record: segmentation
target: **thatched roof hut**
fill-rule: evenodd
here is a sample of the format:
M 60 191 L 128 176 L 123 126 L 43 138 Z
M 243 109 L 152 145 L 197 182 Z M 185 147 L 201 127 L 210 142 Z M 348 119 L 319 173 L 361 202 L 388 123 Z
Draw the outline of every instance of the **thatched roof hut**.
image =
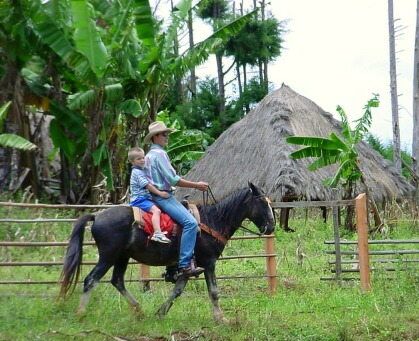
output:
M 341 135 L 341 123 L 309 99 L 300 95 L 284 84 L 281 88 L 268 94 L 255 109 L 224 132 L 210 147 L 185 178 L 194 181 L 208 181 L 217 200 L 222 198 L 243 187 L 250 181 L 264 189 L 268 197 L 275 202 L 297 200 L 332 200 L 332 192 L 330 188 L 323 186 L 322 181 L 336 174 L 336 166 L 325 167 L 311 172 L 307 168 L 312 161 L 306 159 L 292 160 L 289 154 L 302 147 L 286 143 L 285 138 L 291 136 L 317 136 L 328 137 L 331 132 Z M 376 202 L 402 198 L 409 194 L 412 188 L 405 179 L 388 161 L 366 144 L 362 142 L 358 145 L 361 167 L 367 178 Z M 186 188 L 179 188 L 176 197 L 180 198 L 187 194 L 191 194 L 190 200 L 202 200 L 202 193 Z M 358 192 L 364 192 L 361 187 Z

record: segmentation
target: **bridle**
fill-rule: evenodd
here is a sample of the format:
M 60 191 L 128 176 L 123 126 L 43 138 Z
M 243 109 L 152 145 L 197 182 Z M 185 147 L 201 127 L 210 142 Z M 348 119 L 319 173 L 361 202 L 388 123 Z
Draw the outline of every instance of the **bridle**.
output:
M 271 201 L 267 196 L 263 194 L 256 196 L 254 196 L 252 191 L 252 197 L 244 201 L 245 204 L 249 199 L 256 200 L 256 205 L 258 209 L 260 214 L 263 217 L 264 221 L 264 225 L 261 227 L 263 228 L 262 232 L 255 232 L 241 225 L 240 224 L 240 228 L 252 234 L 256 235 L 261 236 L 265 234 L 268 228 L 269 224 L 269 222 L 262 213 L 262 209 L 260 207 L 259 200 L 257 199 L 264 198 L 266 202 L 270 205 Z M 275 216 L 272 211 L 272 213 L 274 220 L 274 224 L 276 224 L 275 217 Z
M 262 229 L 262 233 L 259 229 L 259 232 L 255 232 L 252 230 L 242 225 L 238 227 L 254 235 L 261 236 L 265 234 L 268 228 L 269 224 L 269 222 L 262 213 L 262 210 L 260 206 L 258 198 L 259 199 L 263 197 L 269 206 L 271 202 L 271 200 L 263 194 L 257 196 L 253 195 L 253 190 L 249 189 L 252 194 L 252 196 L 244 201 L 245 204 L 249 199 L 256 200 L 256 206 L 264 220 L 264 224 L 261 229 Z M 208 206 L 209 199 L 211 196 L 212 201 L 217 204 L 217 200 L 216 200 L 212 191 L 210 187 L 208 187 L 208 191 L 204 192 L 203 193 L 203 200 L 204 208 L 207 204 Z M 276 224 L 275 217 L 275 216 L 272 211 L 272 213 L 274 220 L 274 224 Z

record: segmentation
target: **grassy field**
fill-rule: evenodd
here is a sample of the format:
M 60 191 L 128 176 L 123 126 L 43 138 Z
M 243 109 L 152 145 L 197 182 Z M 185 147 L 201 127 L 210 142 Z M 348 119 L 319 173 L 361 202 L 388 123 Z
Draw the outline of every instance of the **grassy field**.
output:
M 293 210 L 291 225 L 297 232 L 287 233 L 278 229 L 275 234 L 277 259 L 278 286 L 275 294 L 269 296 L 266 278 L 237 279 L 219 280 L 220 303 L 229 324 L 218 325 L 213 322 L 211 307 L 203 280 L 190 280 L 183 295 L 176 300 L 165 319 L 157 319 L 154 314 L 171 292 L 172 285 L 161 282 L 151 282 L 151 291 L 143 292 L 140 282 L 128 282 L 127 287 L 140 302 L 145 314 L 141 317 L 131 311 L 125 299 L 108 283 L 101 283 L 94 290 L 85 315 L 81 318 L 75 316 L 82 289 L 80 284 L 73 295 L 64 302 L 55 300 L 59 290 L 59 284 L 0 285 L 0 340 L 419 340 L 419 278 L 416 271 L 401 271 L 402 265 L 394 272 L 380 271 L 372 273 L 372 292 L 361 293 L 358 281 L 346 281 L 339 285 L 334 281 L 321 281 L 320 277 L 333 277 L 328 261 L 334 259 L 324 251 L 332 249 L 323 242 L 334 238 L 331 222 L 325 224 L 318 220 L 319 212 Z M 0 240 L 21 241 L 65 241 L 71 233 L 71 223 L 27 224 L 4 223 L 0 225 Z M 18 248 L 14 247 L 1 247 L 0 256 L 1 262 L 14 261 L 62 261 L 65 249 L 61 247 Z M 25 267 L 0 267 L 0 280 L 42 280 L 57 281 L 61 270 L 59 266 Z M 262 275 L 266 273 L 265 258 L 246 259 L 220 260 L 217 264 L 219 276 L 234 275 Z M 392 220 L 393 228 L 387 231 L 385 238 L 401 239 L 418 238 L 419 226 L 407 217 L 398 215 L 399 220 Z M 231 240 L 223 256 L 264 253 L 264 240 Z M 60 211 L 9 209 L 1 208 L 2 215 L 10 218 L 39 217 L 70 217 L 74 214 Z M 138 265 L 130 265 L 125 280 L 136 280 L 138 276 Z M 97 258 L 95 247 L 85 247 L 84 261 Z M 299 265 L 296 254 L 298 239 L 305 257 Z M 357 236 L 342 230 L 341 237 L 354 241 Z M 152 268 L 151 277 L 159 277 L 164 268 Z M 83 267 L 83 278 L 91 267 Z M 375 239 L 383 239 L 383 235 L 376 235 Z M 85 239 L 91 239 L 87 230 Z

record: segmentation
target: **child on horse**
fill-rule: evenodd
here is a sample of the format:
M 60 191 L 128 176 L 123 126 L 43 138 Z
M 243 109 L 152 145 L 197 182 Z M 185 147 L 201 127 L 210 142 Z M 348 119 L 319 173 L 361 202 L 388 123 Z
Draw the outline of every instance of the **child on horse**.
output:
M 145 154 L 143 149 L 136 147 L 130 149 L 128 155 L 128 159 L 132 166 L 132 170 L 130 180 L 130 206 L 133 206 L 134 210 L 134 220 L 137 221 L 140 219 L 139 214 L 141 209 L 146 212 L 152 213 L 152 217 L 151 219 L 154 232 L 151 238 L 152 241 L 163 243 L 170 243 L 171 241 L 165 236 L 160 227 L 160 219 L 161 211 L 153 202 L 150 192 L 160 197 L 165 198 L 170 197 L 169 193 L 159 190 L 150 183 L 145 175 L 143 167 L 145 166 Z

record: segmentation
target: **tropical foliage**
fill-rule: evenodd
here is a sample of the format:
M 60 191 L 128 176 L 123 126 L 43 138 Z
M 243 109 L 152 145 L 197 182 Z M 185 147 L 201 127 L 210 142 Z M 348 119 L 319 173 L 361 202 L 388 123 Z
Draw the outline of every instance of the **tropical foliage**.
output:
M 359 165 L 358 153 L 355 146 L 365 137 L 371 125 L 371 109 L 379 106 L 379 96 L 375 95 L 364 107 L 365 111 L 363 116 L 355 122 L 357 123 L 354 130 L 351 129 L 347 116 L 343 109 L 337 105 L 337 110 L 341 117 L 342 121 L 342 133 L 343 139 L 338 136 L 334 133 L 330 133 L 330 138 L 316 137 L 288 137 L 286 141 L 293 144 L 304 145 L 305 147 L 292 153 L 291 157 L 296 159 L 312 157 L 317 158 L 309 167 L 309 170 L 314 170 L 337 163 L 341 164 L 334 177 L 325 180 L 324 184 L 333 188 L 337 187 L 340 181 L 345 186 L 359 180 L 362 176 L 362 172 Z
M 367 181 L 360 167 L 358 153 L 356 146 L 367 134 L 372 122 L 371 109 L 379 106 L 379 97 L 376 93 L 373 98 L 369 100 L 364 107 L 365 111 L 362 117 L 356 121 L 355 129 L 351 129 L 346 112 L 339 106 L 337 106 L 337 111 L 340 115 L 342 120 L 342 138 L 334 133 L 330 133 L 330 138 L 316 137 L 289 137 L 285 140 L 289 143 L 307 146 L 290 154 L 293 159 L 307 158 L 316 158 L 308 167 L 309 171 L 334 164 L 340 164 L 335 176 L 324 180 L 324 184 L 333 188 L 337 187 L 340 182 L 345 189 L 344 198 L 348 199 L 353 198 L 355 190 L 356 183 L 359 179 L 363 183 L 367 196 L 370 201 L 374 214 L 376 226 L 381 226 L 382 222 L 377 207 L 373 198 L 369 193 L 369 189 Z M 348 206 L 345 224 L 345 227 L 350 230 L 354 230 L 353 219 L 354 211 L 352 206 Z
M 156 119 L 159 111 L 167 108 L 174 112 L 176 105 L 183 105 L 181 92 L 174 86 L 180 82 L 185 90 L 190 70 L 206 61 L 210 55 L 218 51 L 224 42 L 242 30 L 248 21 L 255 19 L 255 11 L 220 23 L 209 37 L 184 49 L 179 49 L 178 38 L 184 33 L 191 16 L 205 1 L 201 1 L 195 6 L 188 0 L 181 0 L 163 21 L 156 18 L 148 0 L 101 1 L 97 0 L 23 0 L 15 2 L 0 0 L 0 104 L 11 102 L 5 121 L 5 133 L 20 136 L 28 141 L 32 141 L 41 128 L 35 127 L 35 136 L 30 112 L 54 118 L 48 120 L 49 134 L 55 149 L 48 155 L 59 159 L 60 200 L 66 202 L 85 200 L 97 202 L 96 186 L 106 180 L 106 189 L 111 192 L 110 200 L 116 202 L 125 191 L 127 174 L 126 151 L 131 146 L 140 145 L 150 122 Z M 179 140 L 177 147 L 173 146 L 173 158 L 184 172 L 212 140 L 201 133 L 188 131 L 188 138 Z M 26 180 L 38 198 L 44 187 L 39 181 L 39 163 L 35 154 L 21 159 L 14 150 L 5 154 L 7 162 L 15 162 L 15 169 L 29 168 L 33 176 Z M 22 144 L 14 135 L 4 135 L 0 142 L 15 147 Z M 169 93 L 171 98 L 180 99 L 171 107 L 161 107 Z M 179 130 L 188 130 L 184 120 L 178 120 Z M 7 173 L 12 180 L 20 177 L 19 172 Z M 194 155 L 190 148 L 198 148 Z M 39 150 L 42 155 L 50 152 Z M 177 122 L 173 116 L 170 122 Z M 183 147 L 189 148 L 186 154 Z M 16 126 L 17 132 L 11 130 Z
M 393 143 L 389 141 L 390 142 L 384 142 L 377 137 L 371 134 L 367 134 L 366 138 L 366 142 L 375 150 L 381 154 L 384 158 L 388 160 L 393 161 L 394 154 L 393 147 Z M 402 165 L 402 173 L 408 180 L 412 179 L 412 174 L 411 170 L 412 164 L 412 157 L 408 150 L 403 148 L 401 151 Z
M 36 145 L 25 139 L 17 135 L 13 134 L 0 134 L 0 146 L 13 148 L 30 151 L 30 150 L 34 150 L 37 148 Z M 3 128 L 3 121 L 6 117 L 7 111 L 11 103 L 9 102 L 0 108 L 0 132 Z

